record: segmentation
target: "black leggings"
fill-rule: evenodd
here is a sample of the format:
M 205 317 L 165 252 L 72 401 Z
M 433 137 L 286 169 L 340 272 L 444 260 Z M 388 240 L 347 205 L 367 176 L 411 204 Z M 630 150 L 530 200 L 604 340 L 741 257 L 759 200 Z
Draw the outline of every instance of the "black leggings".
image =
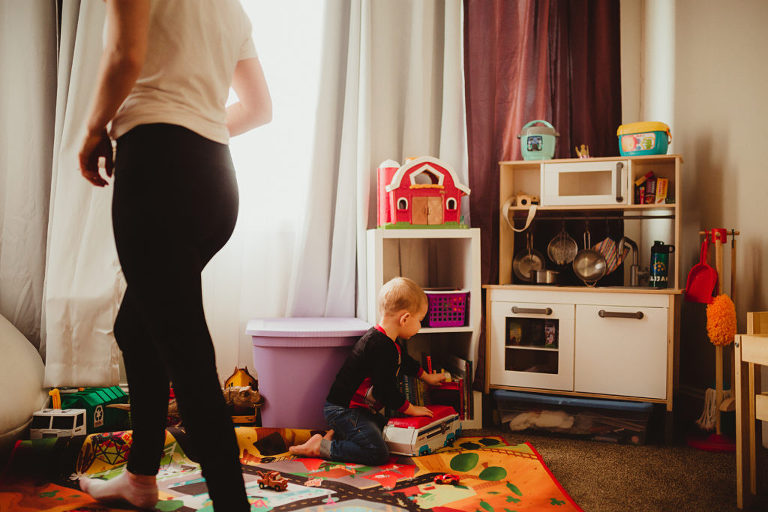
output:
M 234 429 L 223 398 L 216 368 L 214 350 L 203 310 L 200 272 L 231 236 L 237 218 L 238 198 L 237 184 L 228 146 L 211 141 L 183 127 L 165 124 L 151 124 L 136 127 L 118 139 L 112 211 L 113 228 L 118 256 L 128 286 L 115 322 L 114 333 L 123 354 L 130 394 L 133 440 L 127 468 L 134 474 L 151 475 L 157 474 L 164 444 L 170 380 L 196 458 L 200 463 L 216 510 L 250 510 L 245 492 Z

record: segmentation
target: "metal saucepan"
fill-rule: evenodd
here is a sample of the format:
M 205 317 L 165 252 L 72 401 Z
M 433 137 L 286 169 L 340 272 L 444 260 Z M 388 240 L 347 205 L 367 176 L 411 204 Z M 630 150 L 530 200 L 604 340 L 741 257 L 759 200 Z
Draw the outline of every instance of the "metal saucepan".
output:
M 512 265 L 514 275 L 520 280 L 526 282 L 533 282 L 535 278 L 535 271 L 544 269 L 544 258 L 538 251 L 533 248 L 533 238 L 531 232 L 526 232 L 526 249 L 519 252 L 513 260 Z
M 537 284 L 556 284 L 559 272 L 551 270 L 537 270 L 535 273 L 535 280 Z
M 588 286 L 594 286 L 606 274 L 607 266 L 606 260 L 602 253 L 591 248 L 591 238 L 588 227 L 587 227 L 583 236 L 584 240 L 584 249 L 578 252 L 572 263 L 573 270 L 577 277 L 583 281 Z

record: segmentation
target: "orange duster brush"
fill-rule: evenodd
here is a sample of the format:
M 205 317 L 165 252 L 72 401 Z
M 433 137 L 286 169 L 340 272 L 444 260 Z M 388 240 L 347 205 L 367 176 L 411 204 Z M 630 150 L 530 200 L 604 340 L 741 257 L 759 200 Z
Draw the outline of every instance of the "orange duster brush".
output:
M 734 341 L 737 328 L 737 324 L 735 306 L 731 299 L 726 294 L 721 294 L 714 298 L 712 303 L 707 305 L 706 311 L 707 317 L 707 332 L 711 342 L 716 346 L 726 346 Z

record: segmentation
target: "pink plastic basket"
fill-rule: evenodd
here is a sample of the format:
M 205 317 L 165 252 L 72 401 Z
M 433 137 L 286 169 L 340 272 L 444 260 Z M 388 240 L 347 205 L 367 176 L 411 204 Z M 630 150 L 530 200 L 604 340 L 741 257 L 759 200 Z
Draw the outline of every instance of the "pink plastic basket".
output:
M 426 326 L 431 327 L 457 327 L 465 325 L 465 313 L 467 309 L 469 295 L 469 291 L 437 291 L 425 290 L 428 300 L 428 312 L 426 318 Z

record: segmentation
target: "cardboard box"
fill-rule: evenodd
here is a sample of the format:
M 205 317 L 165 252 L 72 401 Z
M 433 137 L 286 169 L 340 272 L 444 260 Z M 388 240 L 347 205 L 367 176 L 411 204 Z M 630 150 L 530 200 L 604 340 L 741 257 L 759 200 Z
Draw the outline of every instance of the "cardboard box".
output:
M 668 191 L 668 179 L 660 177 L 656 179 L 655 204 L 665 204 L 666 202 Z

